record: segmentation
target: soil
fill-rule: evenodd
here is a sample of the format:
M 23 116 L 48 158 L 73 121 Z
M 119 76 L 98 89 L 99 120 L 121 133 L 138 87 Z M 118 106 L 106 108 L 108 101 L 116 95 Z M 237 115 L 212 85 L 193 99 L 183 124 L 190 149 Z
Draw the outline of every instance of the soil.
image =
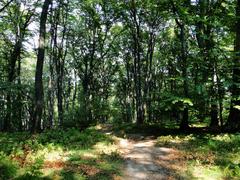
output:
M 125 161 L 123 172 L 122 180 L 149 180 L 184 179 L 181 175 L 181 171 L 185 168 L 180 154 L 177 150 L 171 148 L 161 147 L 155 147 L 156 140 L 151 138 L 147 139 L 141 136 L 137 135 L 133 135 L 133 137 L 139 136 L 138 140 L 130 139 L 120 139 L 119 144 L 120 151 Z

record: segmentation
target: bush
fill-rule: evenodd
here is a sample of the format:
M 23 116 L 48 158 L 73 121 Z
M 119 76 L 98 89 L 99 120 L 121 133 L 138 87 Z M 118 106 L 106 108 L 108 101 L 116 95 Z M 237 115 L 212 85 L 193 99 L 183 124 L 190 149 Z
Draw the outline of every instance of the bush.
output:
M 17 169 L 17 165 L 12 163 L 10 159 L 2 152 L 0 152 L 0 179 L 3 180 L 7 180 L 12 178 L 16 175 Z

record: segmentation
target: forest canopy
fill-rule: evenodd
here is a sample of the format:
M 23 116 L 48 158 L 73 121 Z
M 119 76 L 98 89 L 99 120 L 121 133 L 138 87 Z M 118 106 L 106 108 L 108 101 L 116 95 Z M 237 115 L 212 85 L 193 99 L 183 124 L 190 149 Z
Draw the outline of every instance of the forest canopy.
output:
M 120 124 L 126 123 L 166 125 L 170 122 L 183 130 L 189 129 L 193 123 L 204 122 L 209 127 L 214 129 L 239 130 L 240 124 L 240 0 L 43 0 L 0 0 L 0 131 L 25 131 L 38 132 L 46 129 L 75 127 L 82 129 L 98 123 L 109 122 Z

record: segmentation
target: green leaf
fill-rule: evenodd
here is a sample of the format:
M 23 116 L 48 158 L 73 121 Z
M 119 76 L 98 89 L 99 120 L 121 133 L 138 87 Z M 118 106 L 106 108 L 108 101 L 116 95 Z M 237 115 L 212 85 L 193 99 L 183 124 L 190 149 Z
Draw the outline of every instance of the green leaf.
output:
M 235 107 L 234 105 L 234 108 L 240 110 L 240 105 L 236 105 Z

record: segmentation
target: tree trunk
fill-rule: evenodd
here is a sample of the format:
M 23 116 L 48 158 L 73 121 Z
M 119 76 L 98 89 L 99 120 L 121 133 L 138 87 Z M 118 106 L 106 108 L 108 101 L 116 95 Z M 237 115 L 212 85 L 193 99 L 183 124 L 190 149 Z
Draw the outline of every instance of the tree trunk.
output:
M 53 60 L 52 55 L 50 55 L 49 62 L 49 70 L 50 72 L 48 86 L 48 128 L 52 128 L 54 124 L 53 122 L 54 116 L 54 71 Z M 51 52 L 52 54 L 52 51 Z
M 236 14 L 236 18 L 237 20 L 235 30 L 236 30 L 235 47 L 234 52 L 235 50 L 235 56 L 233 62 L 233 74 L 232 76 L 233 84 L 231 88 L 232 96 L 231 101 L 230 112 L 227 123 L 226 124 L 226 128 L 229 130 L 233 130 L 240 129 L 240 85 L 239 87 L 240 81 L 240 17 L 240 0 L 237 0 Z
M 181 50 L 182 68 L 182 74 L 184 81 L 183 83 L 184 93 L 185 98 L 189 98 L 188 82 L 187 67 L 187 54 L 186 56 L 187 48 L 185 34 L 185 28 L 184 24 L 181 24 L 180 27 L 180 32 Z M 189 128 L 188 120 L 189 116 L 188 111 L 188 105 L 185 105 L 183 112 L 183 116 L 180 125 L 180 129 L 185 130 L 188 128 Z
M 144 110 L 142 92 L 142 77 L 141 79 L 142 71 L 142 57 L 141 59 L 142 49 L 140 43 L 141 36 L 140 33 L 140 27 L 139 23 L 137 19 L 137 12 L 135 0 L 132 0 L 131 3 L 132 8 L 131 11 L 133 18 L 133 23 L 134 23 L 132 32 L 134 48 L 134 76 L 135 90 L 136 106 L 137 118 L 136 120 L 139 125 L 144 123 Z
M 43 5 L 40 20 L 40 28 L 39 43 L 37 59 L 37 63 L 35 77 L 35 97 L 34 112 L 32 120 L 32 123 L 31 132 L 34 133 L 37 131 L 39 131 L 41 127 L 40 127 L 42 116 L 43 109 L 44 103 L 43 80 L 42 82 L 43 69 L 45 52 L 45 46 L 46 28 L 46 24 L 48 11 L 51 0 L 45 0 Z
M 181 50 L 180 55 L 182 63 L 182 68 L 183 86 L 184 96 L 185 98 L 189 98 L 188 82 L 187 63 L 187 39 L 185 33 L 185 24 L 183 19 L 178 20 L 180 19 L 175 18 L 175 21 L 177 25 L 180 29 L 180 35 L 179 37 L 181 45 Z M 189 124 L 188 120 L 189 116 L 188 109 L 188 105 L 184 105 L 183 114 L 182 120 L 181 120 L 180 124 L 180 128 L 181 130 L 185 130 L 189 128 Z M 179 13 L 177 8 L 174 3 L 175 2 L 171 2 L 174 14 L 179 16 Z M 190 1 L 186 1 L 186 6 L 188 6 L 190 5 Z
M 16 64 L 18 59 L 20 59 L 20 57 L 22 46 L 22 41 L 23 37 L 20 37 L 19 41 L 18 39 L 15 45 L 12 53 L 11 54 L 9 66 L 8 75 L 8 83 L 9 81 L 10 85 L 13 85 L 13 83 L 15 79 L 17 74 L 16 73 Z M 11 90 L 9 90 L 6 97 L 7 101 L 7 111 L 6 116 L 4 120 L 4 125 L 3 129 L 6 131 L 8 131 L 12 128 L 11 127 L 12 121 L 11 123 L 12 117 L 12 113 L 16 111 L 13 110 L 12 98 L 11 97 L 12 95 Z

